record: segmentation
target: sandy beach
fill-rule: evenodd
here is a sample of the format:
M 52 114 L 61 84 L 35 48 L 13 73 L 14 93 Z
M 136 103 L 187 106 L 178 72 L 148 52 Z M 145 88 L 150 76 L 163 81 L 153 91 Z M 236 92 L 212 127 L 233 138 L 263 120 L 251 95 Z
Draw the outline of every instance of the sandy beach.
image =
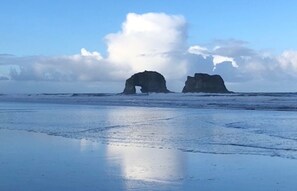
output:
M 268 109 L 255 110 L 227 108 L 204 109 L 181 107 L 159 107 L 147 105 L 134 107 L 134 101 L 127 97 L 132 106 L 110 106 L 97 104 L 91 105 L 69 100 L 66 104 L 45 99 L 39 103 L 32 98 L 26 100 L 4 101 L 0 103 L 0 190 L 11 191 L 20 191 L 24 190 L 39 191 L 61 190 L 65 191 L 82 190 L 90 191 L 97 190 L 192 190 L 210 191 L 225 190 L 262 191 L 281 190 L 286 191 L 295 190 L 297 173 L 296 132 L 296 117 L 295 112 L 290 110 L 280 111 L 270 109 L 278 107 L 272 106 Z M 89 97 L 81 97 L 82 101 L 87 102 Z M 108 96 L 104 100 L 116 99 Z M 291 98 L 283 97 L 284 101 Z M 255 96 L 250 99 L 260 99 Z M 276 99 L 268 97 L 264 99 Z
M 0 182 L 0 190 L 12 191 L 21 190 L 123 190 L 237 190 L 294 190 L 297 186 L 295 178 L 297 174 L 295 169 L 297 164 L 296 160 L 265 156 L 237 155 L 207 154 L 184 152 L 174 150 L 153 148 L 143 148 L 126 146 L 106 145 L 85 140 L 81 140 L 45 135 L 45 134 L 11 130 L 0 130 L 0 167 L 1 171 Z

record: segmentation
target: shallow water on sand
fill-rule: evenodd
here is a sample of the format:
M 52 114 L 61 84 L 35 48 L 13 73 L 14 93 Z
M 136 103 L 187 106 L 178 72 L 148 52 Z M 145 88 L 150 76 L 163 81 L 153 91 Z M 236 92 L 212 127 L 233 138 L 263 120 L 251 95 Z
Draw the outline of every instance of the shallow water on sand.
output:
M 115 145 L 154 148 L 160 148 L 173 149 L 188 152 L 210 153 L 217 154 L 242 154 L 275 156 L 279 157 L 297 159 L 297 116 L 296 112 L 284 111 L 264 111 L 242 110 L 177 108 L 139 107 L 111 106 L 98 106 L 67 104 L 10 103 L 0 102 L 0 129 L 22 130 L 33 132 L 45 133 L 49 135 L 88 140 Z
M 84 139 L 78 140 L 31 132 L 8 130 L 0 130 L 0 190 L 11 191 L 26 190 L 35 191 L 42 190 L 46 191 L 55 190 L 77 191 L 82 190 L 90 191 L 101 190 L 203 190 L 240 190 L 244 191 L 255 190 L 263 191 L 280 190 L 288 191 L 297 188 L 296 180 L 297 172 L 295 168 L 297 164 L 297 160 L 288 159 L 277 157 L 246 155 L 207 154 L 184 152 L 172 149 L 142 148 L 131 146 L 118 146 L 93 142 Z
M 93 105 L 76 104 L 72 99 L 71 103 L 62 104 L 27 102 L 0 102 L 0 190 L 134 190 L 268 190 L 294 190 L 297 186 L 296 181 L 297 149 L 297 114 L 293 111 L 231 109 L 210 108 L 204 109 L 185 107 L 144 107 Z

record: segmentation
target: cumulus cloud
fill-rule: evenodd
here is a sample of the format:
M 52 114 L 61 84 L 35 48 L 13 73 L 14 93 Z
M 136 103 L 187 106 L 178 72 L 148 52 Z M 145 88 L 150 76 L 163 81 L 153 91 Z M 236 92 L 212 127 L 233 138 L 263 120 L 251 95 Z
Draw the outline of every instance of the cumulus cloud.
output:
M 90 52 L 88 51 L 84 48 L 82 48 L 81 51 L 81 56 L 86 57 L 93 58 L 97 60 L 102 60 L 103 58 L 99 52 L 93 51 L 95 52 Z
M 0 67 L 4 65 L 10 66 L 10 75 L 11 79 L 16 80 L 20 80 L 24 81 L 28 80 L 41 81 L 83 81 L 104 80 L 107 78 L 111 79 L 111 75 L 109 71 L 113 69 L 107 62 L 100 57 L 100 54 L 95 53 L 91 53 L 82 48 L 81 54 L 69 56 L 46 57 L 46 56 L 15 57 L 4 58 L 0 56 Z
M 288 71 L 292 75 L 297 76 L 297 51 L 293 51 L 289 50 L 291 51 L 284 51 L 278 58 L 278 60 L 280 64 L 280 66 L 283 70 Z
M 169 15 L 162 13 L 153 13 L 141 14 L 129 13 L 118 32 L 106 35 L 107 55 L 103 57 L 100 53 L 95 51 L 91 52 L 84 48 L 82 48 L 79 54 L 67 56 L 32 56 L 20 57 L 12 55 L 0 54 L 0 80 L 29 81 L 29 80 L 42 82 L 47 81 L 70 82 L 121 82 L 134 73 L 146 70 L 154 70 L 161 73 L 170 81 L 179 81 L 182 86 L 187 75 L 192 75 L 198 72 L 204 72 L 212 74 L 220 74 L 230 84 L 238 87 L 237 83 L 246 84 L 251 83 L 256 85 L 255 81 L 266 81 L 263 84 L 297 79 L 297 51 L 285 51 L 279 55 L 274 55 L 249 48 L 248 43 L 243 41 L 231 39 L 227 40 L 217 40 L 205 46 L 196 44 L 189 46 L 187 40 L 187 23 L 185 18 L 180 15 Z M 178 87 L 175 91 L 179 91 L 182 87 Z
M 234 58 L 220 55 L 216 54 L 215 51 L 210 51 L 207 48 L 196 45 L 195 46 L 191 46 L 188 50 L 189 53 L 199 55 L 203 57 L 205 60 L 208 57 L 212 57 L 212 61 L 214 66 L 214 71 L 216 67 L 216 65 L 226 62 L 230 63 L 234 67 L 238 67 L 237 63 L 235 62 Z M 215 47 L 215 50 L 219 49 L 219 47 Z
M 106 35 L 107 51 L 107 55 L 104 59 L 98 51 L 91 52 L 82 47 L 80 54 L 68 56 L 47 57 L 43 56 L 19 57 L 14 56 L 0 55 L 0 65 L 11 65 L 10 77 L 14 80 L 29 80 L 70 81 L 80 80 L 99 81 L 123 80 L 136 72 L 147 70 L 155 70 L 160 72 L 170 79 L 175 79 L 180 78 L 186 74 L 187 70 L 185 57 L 183 55 L 186 51 L 187 25 L 184 17 L 177 15 L 167 15 L 163 13 L 157 13 L 139 14 L 129 13 L 119 32 Z
M 112 63 L 126 68 L 129 67 L 131 73 L 147 70 L 156 70 L 162 73 L 169 78 L 177 78 L 183 76 L 186 72 L 185 61 L 183 55 L 186 50 L 187 26 L 185 18 L 181 16 L 151 13 L 140 15 L 132 13 L 128 14 L 125 22 L 123 23 L 121 31 L 117 33 L 110 34 L 106 36 L 108 51 L 108 60 Z
M 196 45 L 189 47 L 188 52 L 192 54 L 201 55 L 205 60 L 209 55 L 210 57 L 210 53 L 207 48 L 199 46 L 200 45 Z
M 296 91 L 297 89 L 293 83 L 297 78 L 297 51 L 285 51 L 279 55 L 275 55 L 265 51 L 259 51 L 249 48 L 247 42 L 232 39 L 228 40 L 213 41 L 213 43 L 209 44 L 207 48 L 197 45 L 192 46 L 188 49 L 189 53 L 196 55 L 201 57 L 200 61 L 196 62 L 196 71 L 205 71 L 202 63 L 208 63 L 208 65 L 213 65 L 213 70 L 212 72 L 208 70 L 209 73 L 214 73 L 222 75 L 231 89 L 233 88 L 237 91 Z

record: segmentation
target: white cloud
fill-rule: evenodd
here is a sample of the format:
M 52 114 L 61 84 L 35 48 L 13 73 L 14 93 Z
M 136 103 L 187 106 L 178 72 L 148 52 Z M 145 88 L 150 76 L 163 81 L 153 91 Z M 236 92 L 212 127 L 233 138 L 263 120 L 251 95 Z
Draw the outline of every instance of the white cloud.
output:
M 234 58 L 224 56 L 218 55 L 213 55 L 213 60 L 214 66 L 215 66 L 224 62 L 228 62 L 232 64 L 233 67 L 238 68 L 238 66 L 236 62 L 235 63 Z
M 102 60 L 103 58 L 99 52 L 93 51 L 95 52 L 90 52 L 85 49 L 86 48 L 82 48 L 81 51 L 81 56 L 88 57 L 92 57 L 98 60 Z
M 207 48 L 196 45 L 189 47 L 188 52 L 192 54 L 201 55 L 205 60 L 209 55 L 210 57 L 210 53 Z
M 131 13 L 127 15 L 126 21 L 122 24 L 122 30 L 117 33 L 107 35 L 108 59 L 111 63 L 130 69 L 130 74 L 145 70 L 155 70 L 160 72 L 168 78 L 175 78 L 180 77 L 186 74 L 186 68 L 182 54 L 186 51 L 186 33 L 187 27 L 185 19 L 182 16 L 168 15 L 161 13 L 151 13 L 140 15 Z
M 4 58 L 0 57 L 0 69 L 4 64 L 5 67 L 10 66 L 10 78 L 14 80 L 24 81 L 28 80 L 39 81 L 84 81 L 105 80 L 106 78 L 111 79 L 110 72 L 114 68 L 108 63 L 102 59 L 96 54 L 86 55 L 87 52 L 82 52 L 82 54 L 67 56 L 47 57 L 43 56 L 21 57 L 14 57 Z
M 0 79 L 2 84 L 9 79 L 16 81 L 39 81 L 80 82 L 118 82 L 124 85 L 124 80 L 129 77 L 134 73 L 146 70 L 154 70 L 163 74 L 169 82 L 167 86 L 171 87 L 170 82 L 174 82 L 175 91 L 180 91 L 187 75 L 192 75 L 198 72 L 217 73 L 222 75 L 227 82 L 237 88 L 239 83 L 243 83 L 247 88 L 249 82 L 256 84 L 255 82 L 260 80 L 265 85 L 275 82 L 286 82 L 297 79 L 297 51 L 285 51 L 279 55 L 274 55 L 270 53 L 258 51 L 249 48 L 246 42 L 232 39 L 216 41 L 210 44 L 206 47 L 199 45 L 188 46 L 187 41 L 187 23 L 184 17 L 179 15 L 169 15 L 162 13 L 153 13 L 141 14 L 129 13 L 119 32 L 106 35 L 107 54 L 104 58 L 100 53 L 95 51 L 91 52 L 84 48 L 81 49 L 80 54 L 65 56 L 45 57 L 47 56 L 32 56 L 20 57 L 4 54 L 0 54 Z
M 203 57 L 205 59 L 207 59 L 207 57 L 212 57 L 213 59 L 214 71 L 216 69 L 216 65 L 226 62 L 227 62 L 233 65 L 232 66 L 237 68 L 238 66 L 234 59 L 235 58 L 219 55 L 217 55 L 213 52 L 215 51 L 221 48 L 220 46 L 217 46 L 213 49 L 214 51 L 209 51 L 207 48 L 196 45 L 195 46 L 191 46 L 188 50 L 189 53 L 199 55 Z
M 278 58 L 279 64 L 280 62 L 280 66 L 283 70 L 287 70 L 289 71 L 294 72 L 295 75 L 297 75 L 297 51 L 293 51 L 289 50 L 291 51 L 287 50 L 289 51 L 284 51 Z

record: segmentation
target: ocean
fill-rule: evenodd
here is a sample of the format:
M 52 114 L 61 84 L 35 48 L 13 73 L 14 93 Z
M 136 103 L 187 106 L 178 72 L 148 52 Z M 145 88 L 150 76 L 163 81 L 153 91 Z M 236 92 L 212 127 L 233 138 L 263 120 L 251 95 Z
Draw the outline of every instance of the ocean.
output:
M 179 93 L 123 95 L 119 94 L 34 94 L 0 95 L 0 190 L 14 190 L 49 191 L 54 190 L 75 191 L 118 190 L 122 191 L 137 190 L 165 190 L 240 190 L 244 191 L 255 190 L 263 191 L 280 190 L 287 191 L 296 189 L 297 141 L 297 93 L 244 93 L 222 94 L 183 94 Z
M 0 95 L 0 129 L 19 130 L 76 139 L 83 139 L 96 142 L 113 145 L 171 149 L 185 152 L 219 154 L 236 154 L 269 156 L 293 159 L 297 159 L 297 93 L 248 93 L 226 94 L 173 94 L 140 94 L 128 96 L 117 94 L 48 94 Z

